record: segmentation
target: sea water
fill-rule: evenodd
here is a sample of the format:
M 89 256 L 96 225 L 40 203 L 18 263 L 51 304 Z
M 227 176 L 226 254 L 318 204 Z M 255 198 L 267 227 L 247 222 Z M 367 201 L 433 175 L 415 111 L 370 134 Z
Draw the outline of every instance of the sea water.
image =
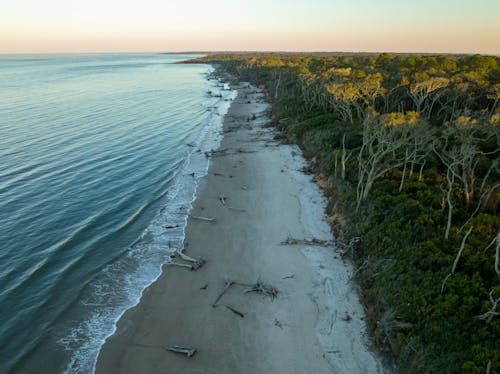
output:
M 209 162 L 205 153 L 218 146 L 222 118 L 235 94 L 222 83 L 210 77 L 211 66 L 199 64 L 175 64 L 192 56 L 157 54 L 98 54 L 90 55 L 0 55 L 0 372 L 31 373 L 78 372 L 91 373 L 105 338 L 114 332 L 117 320 L 126 310 L 139 302 L 143 290 L 160 276 L 161 267 L 182 244 L 187 217 L 200 179 L 206 174 Z

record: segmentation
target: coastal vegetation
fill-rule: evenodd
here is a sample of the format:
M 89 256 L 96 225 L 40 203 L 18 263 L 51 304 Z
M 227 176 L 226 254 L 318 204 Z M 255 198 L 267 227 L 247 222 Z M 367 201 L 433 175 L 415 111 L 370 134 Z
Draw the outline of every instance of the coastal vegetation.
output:
M 462 56 L 382 54 L 261 54 L 216 54 L 192 61 L 216 63 L 239 79 L 265 88 L 272 107 L 272 117 L 282 140 L 299 144 L 313 165 L 319 182 L 326 190 L 330 200 L 328 212 L 330 222 L 340 242 L 361 238 L 360 244 L 349 252 L 356 269 L 355 274 L 361 286 L 368 324 L 379 347 L 394 353 L 400 372 L 441 372 L 492 373 L 500 371 L 500 219 L 498 215 L 500 192 L 500 57 L 473 55 Z

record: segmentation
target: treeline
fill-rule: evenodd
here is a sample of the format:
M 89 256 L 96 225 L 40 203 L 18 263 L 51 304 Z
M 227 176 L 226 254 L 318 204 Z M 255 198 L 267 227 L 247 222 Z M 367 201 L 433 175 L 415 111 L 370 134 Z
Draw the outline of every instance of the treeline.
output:
M 344 243 L 355 237 L 362 237 L 362 244 L 352 255 L 368 315 L 368 323 L 381 347 L 393 351 L 401 372 L 500 373 L 500 219 L 498 215 L 500 196 L 500 58 L 480 55 L 468 56 L 384 55 L 346 55 L 266 54 L 212 55 L 200 60 L 217 63 L 238 78 L 264 87 L 272 104 L 273 119 L 285 138 L 300 145 L 325 180 L 330 197 L 330 222 Z

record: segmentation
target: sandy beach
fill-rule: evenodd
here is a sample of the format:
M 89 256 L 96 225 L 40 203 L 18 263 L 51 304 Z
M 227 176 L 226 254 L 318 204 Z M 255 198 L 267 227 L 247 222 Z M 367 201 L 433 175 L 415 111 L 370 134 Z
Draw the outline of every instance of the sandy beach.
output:
M 125 313 L 118 323 L 116 333 L 108 339 L 100 353 L 96 373 L 380 373 L 384 370 L 376 354 L 372 351 L 356 286 L 351 280 L 352 268 L 335 250 L 333 237 L 324 216 L 326 201 L 312 177 L 299 171 L 306 165 L 297 146 L 282 145 L 274 140 L 274 130 L 268 126 L 266 112 L 269 107 L 260 91 L 245 82 L 233 86 L 239 92 L 224 120 L 224 137 L 218 151 L 212 153 L 209 172 L 200 186 L 187 227 L 184 253 L 194 258 L 205 257 L 206 263 L 196 271 L 165 264 L 162 276 L 144 292 L 140 304 Z M 196 348 L 196 353 L 191 357 L 164 349 L 173 346 Z M 257 283 L 265 292 L 251 291 Z M 189 264 L 180 258 L 174 258 L 175 262 Z

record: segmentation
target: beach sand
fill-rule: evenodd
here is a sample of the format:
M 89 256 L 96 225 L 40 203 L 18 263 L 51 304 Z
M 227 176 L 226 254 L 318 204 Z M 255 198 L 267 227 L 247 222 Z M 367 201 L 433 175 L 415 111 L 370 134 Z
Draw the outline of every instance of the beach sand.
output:
M 273 139 L 275 130 L 266 126 L 269 121 L 265 113 L 269 107 L 260 91 L 245 82 L 233 86 L 239 92 L 224 120 L 224 137 L 218 152 L 213 153 L 209 172 L 200 186 L 191 215 L 214 218 L 215 222 L 190 218 L 186 230 L 185 253 L 196 258 L 203 256 L 208 262 L 196 272 L 166 264 L 160 278 L 144 292 L 141 302 L 125 313 L 118 323 L 116 333 L 109 338 L 101 351 L 96 368 L 97 373 L 378 373 L 385 371 L 376 354 L 372 352 L 364 321 L 364 314 L 355 285 L 350 279 L 352 267 L 339 256 L 332 245 L 322 246 L 300 242 L 294 245 L 281 245 L 287 239 L 334 241 L 324 217 L 326 201 L 312 177 L 299 171 L 306 165 L 297 146 L 281 145 Z M 279 291 L 276 297 L 248 291 L 249 286 L 258 282 L 265 283 Z M 193 357 L 164 350 L 170 346 L 194 347 L 197 351 Z M 235 282 L 222 296 L 214 308 L 214 303 L 224 288 L 227 281 Z

